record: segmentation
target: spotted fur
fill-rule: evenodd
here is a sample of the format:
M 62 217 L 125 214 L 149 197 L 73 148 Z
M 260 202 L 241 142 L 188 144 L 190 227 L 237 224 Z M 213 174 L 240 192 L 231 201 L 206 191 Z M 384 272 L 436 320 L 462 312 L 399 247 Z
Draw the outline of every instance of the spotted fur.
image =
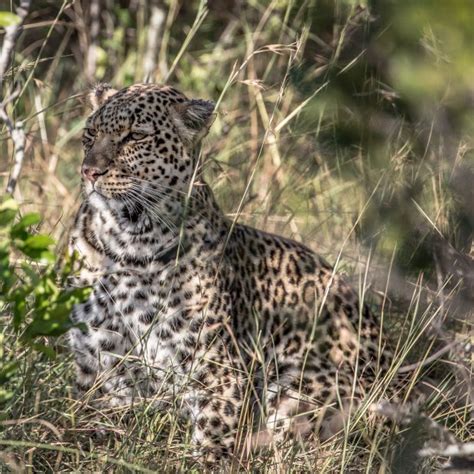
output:
M 173 88 L 154 85 L 134 85 L 118 92 L 107 88 L 92 93 L 97 108 L 88 119 L 84 130 L 83 200 L 72 231 L 71 245 L 84 259 L 84 265 L 74 284 L 94 287 L 89 300 L 75 307 L 72 317 L 87 327 L 71 331 L 70 343 L 75 355 L 78 389 L 108 406 L 130 404 L 143 399 L 152 399 L 163 408 L 179 405 L 181 412 L 192 420 L 195 451 L 215 456 L 235 452 L 244 400 L 251 398 L 260 420 L 259 432 L 263 438 L 278 438 L 292 433 L 305 434 L 319 428 L 320 436 L 328 436 L 340 428 L 345 406 L 362 399 L 377 377 L 388 367 L 391 357 L 380 340 L 379 326 L 366 305 L 360 304 L 356 293 L 327 262 L 301 243 L 239 224 L 232 225 L 219 208 L 198 169 L 199 142 L 213 121 L 213 104 L 207 101 L 190 100 Z

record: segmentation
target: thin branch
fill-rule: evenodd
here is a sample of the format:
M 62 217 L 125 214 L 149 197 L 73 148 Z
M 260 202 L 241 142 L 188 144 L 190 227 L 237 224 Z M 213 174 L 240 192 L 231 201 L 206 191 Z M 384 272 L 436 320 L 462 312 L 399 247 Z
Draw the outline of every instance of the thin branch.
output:
M 2 87 L 4 77 L 9 65 L 11 56 L 17 39 L 22 30 L 22 26 L 30 6 L 31 0 L 21 0 L 20 5 L 16 10 L 16 14 L 20 20 L 17 24 L 5 27 L 5 34 L 0 55 L 0 91 Z
M 24 130 L 24 125 L 23 121 L 12 122 L 6 112 L 5 107 L 2 103 L 0 109 L 0 118 L 6 125 L 14 145 L 14 162 L 7 185 L 6 192 L 10 194 L 13 194 L 20 174 L 23 162 L 26 138 Z
M 454 347 L 460 343 L 457 341 L 453 341 L 427 358 L 419 362 L 404 366 L 398 369 L 398 373 L 404 373 L 411 372 L 429 364 L 434 361 L 438 359 L 446 353 L 448 352 Z
M 20 174 L 23 162 L 26 137 L 25 136 L 23 121 L 13 121 L 8 115 L 6 111 L 8 104 L 15 100 L 19 94 L 19 89 L 0 103 L 0 118 L 5 124 L 12 140 L 14 145 L 14 164 L 8 182 L 6 192 L 12 195 Z M 19 23 L 5 27 L 5 34 L 0 55 L 0 91 L 2 91 L 4 78 L 9 66 L 12 53 L 15 47 L 16 41 L 23 28 L 23 24 L 30 7 L 30 0 L 21 0 L 20 5 L 16 10 L 16 13 L 19 18 Z

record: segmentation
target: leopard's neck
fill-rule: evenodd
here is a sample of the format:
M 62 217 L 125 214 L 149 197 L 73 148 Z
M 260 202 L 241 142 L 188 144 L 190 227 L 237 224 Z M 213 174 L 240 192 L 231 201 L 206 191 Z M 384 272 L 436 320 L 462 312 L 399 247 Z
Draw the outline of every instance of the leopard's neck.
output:
M 166 264 L 176 255 L 184 256 L 192 247 L 197 248 L 204 244 L 208 248 L 217 248 L 224 239 L 228 228 L 227 222 L 207 184 L 200 182 L 193 189 L 188 197 L 175 198 L 173 203 L 165 207 L 153 207 L 149 201 L 145 203 L 114 200 L 108 200 L 95 193 L 90 194 L 86 199 L 82 211 L 84 215 L 80 220 L 84 229 L 82 233 L 98 252 L 104 255 L 104 266 L 109 267 L 117 264 L 131 268 L 144 268 L 156 262 Z

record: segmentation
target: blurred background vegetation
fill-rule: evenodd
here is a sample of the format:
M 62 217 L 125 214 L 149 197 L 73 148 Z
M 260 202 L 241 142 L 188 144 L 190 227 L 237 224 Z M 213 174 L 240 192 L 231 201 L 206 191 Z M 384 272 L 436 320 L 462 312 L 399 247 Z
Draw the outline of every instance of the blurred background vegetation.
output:
M 429 348 L 455 340 L 466 342 L 472 334 L 474 294 L 473 247 L 474 209 L 474 5 L 471 0 L 366 0 L 249 0 L 182 1 L 123 0 L 57 1 L 32 1 L 3 84 L 3 98 L 8 116 L 23 124 L 26 135 L 25 157 L 14 195 L 23 213 L 37 211 L 43 218 L 34 230 L 53 236 L 62 245 L 80 196 L 81 131 L 89 109 L 83 96 L 94 83 L 104 80 L 119 88 L 138 82 L 170 83 L 190 96 L 216 100 L 219 114 L 204 147 L 210 182 L 225 212 L 241 221 L 303 241 L 352 276 L 356 283 L 367 273 L 371 296 L 389 325 L 397 327 L 407 314 L 430 314 L 430 324 L 425 326 Z M 0 133 L 0 185 L 5 189 L 12 168 L 14 148 L 6 127 Z M 451 354 L 462 367 L 452 378 L 464 387 L 471 386 L 472 355 Z M 11 406 L 8 418 L 23 418 L 27 409 L 20 402 Z M 14 12 L 19 1 L 4 1 L 1 10 Z M 31 400 L 31 387 L 22 386 L 20 399 Z M 44 382 L 45 373 L 38 370 L 35 380 Z M 14 101 L 4 101 L 15 91 L 19 91 Z M 461 437 L 470 436 L 464 424 Z

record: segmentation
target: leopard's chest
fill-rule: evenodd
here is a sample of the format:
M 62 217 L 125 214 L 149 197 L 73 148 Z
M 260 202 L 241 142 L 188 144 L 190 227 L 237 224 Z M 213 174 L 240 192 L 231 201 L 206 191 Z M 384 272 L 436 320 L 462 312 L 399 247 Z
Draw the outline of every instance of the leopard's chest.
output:
M 183 355 L 189 352 L 189 336 L 193 329 L 193 321 L 199 318 L 199 312 L 194 310 L 200 305 L 200 297 L 195 287 L 199 277 L 182 273 L 170 264 L 169 268 L 149 268 L 138 271 L 116 271 L 102 277 L 95 283 L 93 293 L 89 301 L 82 305 L 76 313 L 78 319 L 90 326 L 93 341 L 94 327 L 99 326 L 103 335 L 104 328 L 110 332 L 110 337 L 119 340 L 120 352 L 129 354 L 141 364 L 160 372 L 170 370 L 185 370 L 182 365 Z

